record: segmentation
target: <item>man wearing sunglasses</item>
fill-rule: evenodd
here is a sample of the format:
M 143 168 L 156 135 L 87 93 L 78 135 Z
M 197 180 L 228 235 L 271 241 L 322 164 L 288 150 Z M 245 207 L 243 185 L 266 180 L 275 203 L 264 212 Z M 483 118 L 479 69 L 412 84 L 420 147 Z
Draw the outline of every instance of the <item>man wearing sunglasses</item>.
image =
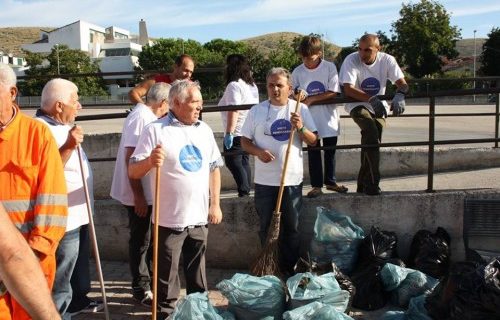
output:
M 379 166 L 380 156 L 380 151 L 378 146 L 381 142 L 383 129 L 388 112 L 392 111 L 394 116 L 398 116 L 404 112 L 405 106 L 405 97 L 409 89 L 403 74 L 394 57 L 381 51 L 378 35 L 366 34 L 360 38 L 358 51 L 347 56 L 341 67 L 340 74 L 340 82 L 343 86 L 345 95 L 358 101 L 353 103 L 346 103 L 345 108 L 352 118 L 361 129 L 361 145 L 378 145 L 374 147 L 364 147 L 361 151 L 361 165 L 358 176 L 357 185 L 357 192 L 369 195 L 380 195 L 381 191 L 379 186 L 380 178 Z M 388 80 L 397 86 L 397 91 L 389 107 L 388 103 L 379 99 L 378 95 L 385 95 L 386 85 Z

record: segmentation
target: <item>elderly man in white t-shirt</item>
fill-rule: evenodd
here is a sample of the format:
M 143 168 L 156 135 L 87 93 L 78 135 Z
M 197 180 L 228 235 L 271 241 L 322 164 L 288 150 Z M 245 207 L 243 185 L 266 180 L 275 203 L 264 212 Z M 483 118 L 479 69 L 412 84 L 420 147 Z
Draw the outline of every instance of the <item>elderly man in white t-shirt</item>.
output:
M 361 143 L 365 145 L 377 145 L 381 143 L 382 133 L 387 115 L 390 109 L 396 117 L 404 112 L 405 104 L 405 97 L 409 89 L 403 74 L 394 57 L 385 53 L 380 52 L 380 44 L 377 35 L 365 34 L 360 38 L 358 51 L 347 56 L 341 67 L 340 74 L 340 82 L 344 88 L 345 95 L 361 102 L 346 103 L 345 109 L 361 129 Z M 380 156 L 379 146 L 375 147 L 366 147 L 361 149 L 361 167 L 358 175 L 357 186 L 357 192 L 369 195 L 379 195 L 381 191 L 379 186 L 380 178 L 379 166 Z M 386 101 L 381 101 L 377 95 L 385 95 L 386 85 L 388 79 L 397 86 L 397 92 L 393 99 L 390 108 Z
M 148 174 L 141 179 L 132 179 L 128 177 L 128 165 L 130 157 L 136 148 L 139 137 L 144 127 L 164 115 L 168 110 L 168 96 L 171 85 L 163 82 L 157 82 L 148 90 L 146 104 L 138 103 L 127 117 L 124 123 L 117 155 L 110 195 L 124 205 L 128 212 L 130 233 L 129 244 L 129 265 L 132 277 L 132 293 L 134 298 L 146 306 L 151 306 L 153 295 L 150 284 L 151 280 L 149 267 L 150 263 L 151 215 L 153 202 Z
M 56 252 L 56 272 L 52 295 L 57 308 L 64 319 L 71 319 L 71 315 L 67 311 L 73 295 L 71 280 L 80 251 L 80 245 L 81 229 L 89 223 L 88 213 L 77 147 L 83 142 L 83 131 L 81 127 L 72 125 L 81 107 L 79 100 L 77 86 L 70 81 L 58 78 L 49 81 L 43 88 L 41 98 L 41 108 L 36 112 L 37 119 L 47 124 L 55 139 L 62 159 L 68 194 L 68 215 L 65 235 L 60 242 Z M 90 196 L 93 196 L 92 172 L 87 157 L 82 149 L 83 167 L 83 175 L 86 180 Z M 86 264 L 89 265 L 89 259 L 87 254 Z
M 129 177 L 139 179 L 155 168 L 160 171 L 159 227 L 158 272 L 158 300 L 161 311 L 166 317 L 172 313 L 180 293 L 179 262 L 182 254 L 187 294 L 208 291 L 205 264 L 205 255 L 207 247 L 208 223 L 217 224 L 222 221 L 222 212 L 220 206 L 220 167 L 223 166 L 223 161 L 212 131 L 207 124 L 199 120 L 203 101 L 198 83 L 187 80 L 173 82 L 169 96 L 169 104 L 170 110 L 167 116 L 148 125 L 143 130 L 129 164 Z

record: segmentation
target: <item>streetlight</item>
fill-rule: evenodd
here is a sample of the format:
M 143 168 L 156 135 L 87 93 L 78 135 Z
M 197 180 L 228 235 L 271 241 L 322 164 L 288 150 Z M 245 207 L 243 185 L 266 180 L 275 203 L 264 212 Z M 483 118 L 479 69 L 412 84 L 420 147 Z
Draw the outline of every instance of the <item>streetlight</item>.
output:
M 473 79 L 474 77 L 473 84 L 473 88 L 475 91 L 476 87 L 476 82 L 475 77 L 476 79 L 476 45 L 476 34 L 477 30 L 475 30 L 473 31 L 474 35 L 474 47 L 473 64 Z M 476 101 L 476 97 L 474 93 L 473 98 L 474 103 Z
M 60 70 L 59 55 L 59 44 L 56 43 L 55 45 L 56 49 L 57 65 L 57 72 L 58 76 L 60 74 Z

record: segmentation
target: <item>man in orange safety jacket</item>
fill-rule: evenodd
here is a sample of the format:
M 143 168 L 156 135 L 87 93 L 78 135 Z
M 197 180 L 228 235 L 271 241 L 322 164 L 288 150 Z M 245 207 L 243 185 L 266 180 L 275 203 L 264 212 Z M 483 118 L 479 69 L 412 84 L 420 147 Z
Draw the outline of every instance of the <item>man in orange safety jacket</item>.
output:
M 67 213 L 67 196 L 66 185 L 62 163 L 56 143 L 48 127 L 42 123 L 23 114 L 14 102 L 17 94 L 16 77 L 12 69 L 4 64 L 0 64 L 0 200 L 8 213 L 11 220 L 24 237 L 39 260 L 43 272 L 51 289 L 53 283 L 56 268 L 55 261 L 55 252 L 59 242 L 65 233 Z M 31 318 L 17 301 L 11 297 L 9 293 L 0 291 L 0 320 L 9 319 L 22 320 Z

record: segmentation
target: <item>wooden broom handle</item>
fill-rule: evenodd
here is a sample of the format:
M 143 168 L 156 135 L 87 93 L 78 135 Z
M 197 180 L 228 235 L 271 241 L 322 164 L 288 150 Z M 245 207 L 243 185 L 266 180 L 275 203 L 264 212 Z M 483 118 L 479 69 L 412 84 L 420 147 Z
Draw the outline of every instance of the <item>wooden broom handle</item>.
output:
M 160 187 L 160 167 L 156 167 L 155 184 L 154 208 L 153 212 L 154 216 L 153 218 L 154 222 L 153 239 L 153 292 L 152 315 L 152 319 L 155 320 L 157 319 L 157 304 L 158 294 L 157 290 L 158 272 L 158 235 L 159 211 Z
M 279 214 L 281 206 L 281 202 L 284 190 L 284 185 L 285 179 L 288 163 L 291 146 L 292 145 L 294 136 L 295 130 L 292 129 L 290 135 L 286 151 L 284 164 L 283 167 L 281 177 L 280 184 L 277 201 L 275 209 L 275 214 Z M 300 92 L 298 92 L 296 96 L 296 102 L 295 111 L 293 112 L 297 113 L 299 109 L 300 105 Z

